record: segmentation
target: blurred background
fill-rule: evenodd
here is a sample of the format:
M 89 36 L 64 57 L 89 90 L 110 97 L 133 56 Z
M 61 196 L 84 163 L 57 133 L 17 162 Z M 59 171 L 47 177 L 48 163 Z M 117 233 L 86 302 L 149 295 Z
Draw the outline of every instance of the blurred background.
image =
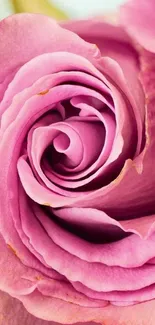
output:
M 52 16 L 54 18 L 60 20 L 68 19 L 72 19 L 87 18 L 95 16 L 102 16 L 105 12 L 114 11 L 118 6 L 124 2 L 124 0 L 0 0 L 0 19 L 2 19 L 13 13 L 18 12 L 32 12 L 41 13 Z

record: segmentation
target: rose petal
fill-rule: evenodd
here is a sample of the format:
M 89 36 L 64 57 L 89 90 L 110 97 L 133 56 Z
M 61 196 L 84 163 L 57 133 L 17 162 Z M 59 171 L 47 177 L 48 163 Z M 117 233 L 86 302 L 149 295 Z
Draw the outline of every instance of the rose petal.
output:
M 133 212 L 138 216 L 153 214 L 154 212 L 154 189 L 155 185 L 154 152 L 155 152 L 154 133 L 155 118 L 154 113 L 154 105 L 155 99 L 153 89 L 155 74 L 155 66 L 154 55 L 146 51 L 140 51 L 140 56 L 142 68 L 140 76 L 140 79 L 145 91 L 146 97 L 146 117 L 145 128 L 146 144 L 144 149 L 140 155 L 132 161 L 130 160 L 126 161 L 125 165 L 120 174 L 112 183 L 90 196 L 89 201 L 85 198 L 85 202 L 80 202 L 79 207 L 97 207 L 98 209 L 102 209 L 111 216 L 115 216 L 115 218 L 128 218 L 133 216 Z M 147 177 L 150 173 L 151 169 L 151 177 Z M 127 206 L 129 210 L 125 210 Z
M 99 20 L 87 20 L 83 21 L 69 21 L 62 24 L 63 27 L 75 32 L 76 33 L 85 40 L 91 42 L 96 43 L 100 50 L 103 57 L 110 58 L 117 62 L 122 70 L 124 77 L 125 77 L 124 84 L 128 86 L 130 91 L 130 100 L 132 97 L 132 102 L 133 106 L 136 106 L 136 111 L 140 113 L 140 118 L 143 122 L 144 114 L 144 95 L 138 77 L 139 73 L 139 69 L 138 56 L 131 43 L 131 41 L 126 33 L 122 27 L 118 25 L 111 25 L 103 21 Z M 139 16 L 139 14 L 135 14 L 135 17 Z M 139 35 L 144 35 L 139 32 L 138 31 Z M 133 12 L 131 9 L 131 16 Z
M 131 36 L 143 47 L 149 51 L 155 53 L 155 44 L 154 40 L 155 34 L 155 30 L 154 9 L 154 0 L 144 1 L 146 0 L 131 0 L 121 7 L 120 12 L 120 19 L 123 24 L 124 27 Z
M 43 53 L 53 52 L 60 51 L 65 51 L 79 54 L 83 56 L 83 57 L 92 58 L 99 54 L 99 50 L 92 44 L 85 42 L 77 36 L 77 35 L 59 27 L 59 26 L 54 20 L 49 17 L 41 15 L 33 14 L 20 14 L 11 16 L 1 21 L 0 26 L 1 52 L 0 50 L 0 81 L 2 81 L 6 76 L 20 65 Z M 30 46 L 31 43 L 34 46 Z M 11 60 L 9 59 L 11 54 Z
M 110 300 L 110 303 L 113 305 L 125 306 L 127 302 L 127 304 L 132 304 L 139 303 L 145 301 L 149 301 L 153 299 L 154 299 L 155 293 L 155 286 L 154 284 L 145 288 L 139 290 L 122 292 L 117 291 L 105 292 L 100 292 L 94 291 L 88 288 L 79 282 L 75 282 L 75 283 L 72 282 L 73 287 L 78 291 L 93 299 L 101 299 Z
M 125 324 L 126 325 L 154 325 L 155 313 L 155 300 L 139 304 L 133 306 L 123 307 L 112 306 L 110 305 L 104 308 L 83 308 L 79 306 L 73 304 L 69 305 L 65 302 L 58 299 L 50 298 L 46 297 L 46 300 L 38 291 L 28 296 L 23 296 L 18 298 L 24 303 L 24 305 L 27 309 L 27 310 L 38 317 L 48 320 L 52 320 L 57 321 L 61 323 L 66 323 L 71 324 L 75 322 L 82 321 L 80 322 L 93 321 L 108 325 L 115 325 L 113 324 L 121 325 Z
M 96 245 L 80 238 L 60 228 L 54 224 L 51 227 L 56 231 L 50 235 L 55 243 L 67 251 L 83 260 L 90 262 L 96 262 L 105 264 L 111 266 L 115 265 L 129 268 L 140 266 L 149 261 L 154 255 L 154 250 L 155 234 L 153 233 L 148 236 L 145 240 L 139 235 L 131 235 L 121 240 L 111 243 L 100 244 Z M 131 224 L 131 228 L 126 225 L 128 221 L 123 221 L 117 224 L 115 220 L 109 217 L 104 213 L 100 211 L 89 209 L 84 209 L 78 208 L 68 209 L 64 209 L 53 210 L 54 215 L 55 215 L 71 224 L 75 224 L 77 228 L 80 224 L 87 229 L 93 227 L 94 231 L 100 228 L 100 230 L 103 234 L 102 240 L 104 241 L 104 232 L 105 232 L 109 229 L 113 236 L 117 229 L 116 225 L 126 231 L 131 231 L 131 233 L 136 233 L 137 231 L 134 227 L 141 219 L 129 220 L 129 225 Z M 142 222 L 138 224 L 139 231 L 145 228 L 150 230 L 149 226 L 153 224 L 154 216 L 142 217 Z M 148 221 L 148 229 L 146 224 Z M 48 226 L 50 229 L 50 224 Z
M 41 94 L 49 90 L 51 87 L 60 82 L 66 82 L 66 74 L 63 74 L 62 71 L 78 71 L 83 71 L 93 75 L 99 79 L 94 84 L 94 80 L 90 77 L 90 82 L 93 87 L 97 85 L 107 93 L 109 93 L 108 87 L 104 84 L 106 84 L 104 76 L 92 65 L 90 61 L 83 57 L 72 53 L 66 52 L 56 52 L 52 53 L 46 53 L 34 58 L 20 68 L 12 81 L 6 91 L 3 99 L 0 105 L 0 113 L 3 114 L 7 109 L 11 103 L 14 96 L 23 91 L 22 95 L 22 100 L 26 100 L 29 94 Z M 17 102 L 16 104 L 16 108 L 9 116 L 14 117 L 13 120 L 19 110 Z M 58 82 L 55 74 L 52 79 L 49 75 L 57 73 L 61 72 L 60 77 L 58 74 Z M 7 118 L 7 125 L 11 124 L 10 118 Z M 80 81 L 75 72 L 75 81 Z M 44 85 L 44 79 L 40 79 L 44 76 L 48 77 L 47 78 Z M 27 88 L 31 86 L 31 88 L 26 91 L 26 87 Z M 102 79 L 103 83 L 99 82 Z M 87 81 L 88 79 L 87 75 L 86 77 Z
M 4 95 L 7 88 L 10 83 L 14 77 L 18 69 L 14 71 L 9 74 L 5 77 L 4 81 L 0 83 L 0 101 L 2 100 L 3 96 Z
M 29 228 L 29 235 L 31 239 L 31 243 L 37 251 L 40 246 L 39 252 L 44 258 L 47 264 L 62 274 L 66 277 L 71 281 L 79 281 L 84 284 L 91 289 L 98 291 L 124 290 L 136 290 L 152 284 L 154 280 L 154 266 L 145 266 L 133 269 L 125 269 L 118 267 L 108 267 L 100 263 L 89 263 L 78 258 L 70 254 L 66 251 L 56 245 L 52 240 L 48 242 L 44 245 L 40 240 L 41 235 L 37 236 L 33 236 L 33 233 L 31 232 L 31 228 Z M 35 214 L 44 228 L 47 232 L 50 239 L 52 239 L 53 235 L 53 230 L 50 226 L 50 220 L 42 210 L 40 210 L 35 204 Z M 132 281 L 135 276 L 136 278 L 136 283 Z M 46 251 L 43 249 L 46 245 Z M 40 228 L 38 224 L 37 229 Z M 80 272 L 82 268 L 83 272 Z
M 16 299 L 1 291 L 0 292 L 0 324 L 3 325 L 20 325 L 18 324 L 27 325 L 58 325 L 57 323 L 53 322 L 48 322 L 44 320 L 36 318 L 32 314 L 28 313 L 26 309 L 25 309 L 20 301 Z
M 67 21 L 61 24 L 63 27 L 76 33 L 82 38 L 90 42 L 94 42 L 99 48 L 102 56 L 111 58 L 115 60 L 119 64 L 123 71 L 129 83 L 130 79 L 138 84 L 137 74 L 139 70 L 138 61 L 138 57 L 136 52 L 132 47 L 130 38 L 124 30 L 120 25 L 114 25 L 106 23 L 102 18 L 102 20 L 96 19 L 98 20 Z M 134 88 L 131 82 L 132 89 Z
M 62 27 L 72 31 L 80 35 L 84 38 L 91 37 L 98 40 L 98 38 L 102 38 L 115 40 L 119 42 L 123 42 L 127 45 L 131 44 L 130 43 L 130 39 L 129 37 L 122 27 L 104 22 L 104 20 L 97 19 L 93 20 L 94 19 L 91 19 L 87 20 L 72 20 L 58 23 L 62 26 Z
M 1 269 L 0 290 L 1 290 L 6 292 L 13 296 L 20 295 L 28 295 L 37 289 L 44 295 L 62 299 L 63 301 L 74 302 L 79 305 L 87 307 L 89 306 L 96 307 L 105 306 L 108 302 L 88 298 L 74 289 L 69 282 L 63 281 L 62 283 L 60 280 L 56 281 L 56 280 L 45 276 L 45 275 L 33 268 L 27 267 L 23 264 L 19 258 L 15 254 L 13 248 L 7 247 L 4 241 L 1 236 L 0 242 L 1 252 L 0 263 L 2 270 Z
M 68 120 L 51 125 L 47 127 L 40 127 L 35 130 L 34 131 L 32 139 L 32 155 L 34 163 L 34 166 L 38 169 L 42 154 L 47 146 L 53 142 L 54 149 L 59 152 L 65 154 L 65 159 L 60 162 L 64 171 L 66 171 L 65 165 L 67 169 L 71 171 L 73 167 L 80 167 L 75 169 L 76 171 L 84 169 L 94 161 L 99 155 L 104 144 L 104 128 L 100 123 L 88 121 L 83 121 L 82 118 L 78 120 Z M 62 151 L 62 138 L 60 145 L 58 142 L 60 135 L 67 135 L 69 140 L 69 144 L 67 148 Z M 47 137 L 46 138 L 46 142 L 42 143 L 43 136 Z M 94 143 L 95 150 L 92 153 L 92 143 Z M 77 154 L 75 158 L 75 146 L 77 149 Z M 63 180 L 60 185 L 64 186 Z M 51 170 L 52 168 L 52 160 L 51 162 Z M 64 169 L 63 164 L 65 164 Z
M 109 231 L 108 230 L 108 226 L 106 229 L 106 225 L 113 226 L 109 229 L 111 230 L 117 228 L 117 227 L 121 229 L 125 232 L 128 232 L 133 233 L 137 235 L 141 238 L 146 239 L 153 233 L 155 225 L 155 215 L 151 215 L 139 218 L 128 220 L 117 221 L 114 219 L 109 217 L 108 215 L 101 211 L 96 209 L 84 208 L 66 208 L 62 209 L 54 210 L 53 211 L 56 215 L 64 220 L 68 221 L 68 223 L 72 223 L 78 226 L 78 225 L 82 226 L 87 229 L 87 223 L 88 225 L 88 229 L 92 227 L 95 230 L 103 228 L 103 237 L 104 235 L 104 226 L 105 228 L 105 232 Z M 104 236 L 103 239 L 104 241 Z

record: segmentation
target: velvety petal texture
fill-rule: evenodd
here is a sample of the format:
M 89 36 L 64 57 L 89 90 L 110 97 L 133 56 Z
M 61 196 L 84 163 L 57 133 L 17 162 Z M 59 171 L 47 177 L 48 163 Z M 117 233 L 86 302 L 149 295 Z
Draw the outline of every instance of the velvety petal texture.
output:
M 68 306 L 68 312 L 70 309 L 70 315 L 68 315 L 68 319 L 73 323 L 74 317 L 76 317 L 76 325 L 97 325 L 101 324 L 112 325 L 116 324 L 119 325 L 125 324 L 126 325 L 141 325 L 145 324 L 150 325 L 154 325 L 155 312 L 154 311 L 155 302 L 153 299 L 152 301 L 144 303 L 137 305 L 125 307 L 121 308 L 116 306 L 108 306 L 108 308 L 100 309 L 88 309 L 84 308 L 80 310 L 76 305 L 76 309 L 73 310 L 73 305 Z M 35 317 L 31 314 L 25 309 L 20 301 L 16 299 L 1 291 L 0 294 L 0 319 L 1 325 L 20 325 L 18 324 L 27 325 L 57 325 L 61 324 L 53 321 L 48 321 L 40 319 Z M 39 311 L 41 308 L 41 312 L 46 311 L 51 308 L 53 309 L 52 301 L 47 300 L 45 307 L 43 300 L 40 300 L 41 304 L 39 306 L 34 297 L 31 296 L 31 304 L 36 304 L 36 308 L 39 316 Z M 63 306 L 62 301 L 56 301 L 57 310 L 55 308 L 55 316 L 56 314 L 56 310 L 59 315 L 61 310 L 62 315 L 62 324 L 65 320 L 64 315 L 64 310 Z M 88 318 L 96 320 L 97 321 L 93 321 L 85 322 L 86 314 Z M 27 302 L 27 307 L 29 304 L 29 296 Z M 82 321 L 77 321 L 82 318 Z
M 23 305 L 20 301 L 1 291 L 0 292 L 0 324 L 3 325 L 20 325 L 18 324 L 27 325 L 33 325 L 31 324 L 38 325 L 59 325 L 59 323 L 43 320 L 35 317 L 26 310 Z M 77 325 L 96 325 L 100 323 L 90 322 L 86 322 L 88 323 L 82 322 L 78 322 Z
M 0 79 L 1 83 L 0 120 L 0 264 L 0 289 L 4 294 L 2 313 L 2 323 L 18 325 L 21 319 L 22 309 L 21 301 L 27 310 L 23 312 L 23 325 L 37 322 L 34 316 L 38 317 L 38 324 L 43 325 L 48 321 L 50 325 L 58 323 L 68 324 L 77 323 L 117 325 L 140 325 L 139 318 L 145 316 L 144 325 L 154 325 L 155 273 L 155 211 L 154 207 L 155 173 L 154 169 L 155 141 L 154 91 L 155 73 L 155 61 L 154 54 L 135 44 L 122 27 L 112 25 L 98 20 L 62 23 L 61 27 L 49 17 L 27 14 L 20 14 L 8 18 L 0 23 Z M 6 316 L 6 309 L 10 308 L 10 316 Z M 18 299 L 9 298 L 7 294 Z M 135 28 L 139 32 L 138 23 Z

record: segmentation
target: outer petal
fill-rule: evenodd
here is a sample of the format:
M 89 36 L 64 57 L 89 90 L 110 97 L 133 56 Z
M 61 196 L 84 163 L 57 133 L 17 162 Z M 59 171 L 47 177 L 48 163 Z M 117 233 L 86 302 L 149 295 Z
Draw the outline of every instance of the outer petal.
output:
M 129 0 L 128 3 L 122 6 L 120 12 L 120 18 L 124 26 L 131 36 L 146 49 L 154 53 L 155 53 L 155 21 L 154 16 L 155 4 L 154 0 Z
M 80 54 L 85 57 L 91 58 L 99 54 L 98 49 L 92 44 L 87 43 L 81 39 L 73 33 L 65 30 L 59 27 L 55 21 L 48 17 L 42 15 L 32 14 L 17 14 L 9 17 L 0 22 L 0 38 L 1 42 L 0 47 L 0 82 L 3 82 L 4 79 L 10 72 L 15 70 L 15 69 L 36 56 L 40 54 L 51 52 L 61 51 L 65 51 Z
M 48 295 L 42 295 L 37 289 L 31 293 L 27 295 L 23 295 L 17 296 L 17 291 L 15 291 L 14 296 L 16 295 L 17 298 L 23 302 L 27 310 L 32 314 L 39 318 L 50 321 L 58 322 L 64 324 L 70 324 L 80 322 L 89 322 L 93 321 L 104 324 L 109 325 L 154 325 L 155 313 L 155 300 L 148 302 L 133 306 L 125 307 L 109 306 L 102 308 L 92 308 L 84 307 L 80 306 L 75 303 L 70 303 L 61 299 L 57 298 L 53 298 Z M 0 293 L 0 325 L 19 325 L 22 316 L 22 325 L 35 324 L 35 318 L 26 313 L 26 312 L 22 307 L 19 302 L 15 301 L 7 296 L 6 295 L 2 297 Z M 11 264 L 14 258 L 12 253 L 10 252 L 7 257 L 9 258 L 8 262 Z M 42 320 L 37 320 L 36 323 L 38 325 L 42 325 L 47 324 Z M 4 251 L 4 257 L 6 257 L 6 252 L 1 241 L 1 252 Z M 52 325 L 54 323 L 48 323 Z M 24 266 L 21 268 L 25 268 Z M 17 287 L 17 281 L 16 284 Z
M 23 306 L 21 302 L 20 302 L 16 299 L 13 298 L 7 294 L 1 291 L 0 292 L 0 325 L 20 325 L 18 324 L 27 325 L 56 325 L 56 323 L 54 322 L 49 322 L 39 319 L 35 317 L 29 313 L 27 311 Z
M 130 43 L 130 39 L 123 29 L 119 26 L 114 26 L 105 22 L 98 20 L 81 20 L 79 21 L 69 21 L 62 24 L 63 27 L 68 29 L 74 32 L 80 36 L 80 37 L 89 42 L 94 43 L 97 45 L 101 52 L 102 56 L 107 56 L 117 61 L 120 65 L 126 75 L 133 79 L 133 78 L 137 77 L 138 72 L 137 55 Z M 130 70 L 129 68 L 130 65 Z
M 28 296 L 23 296 L 19 298 L 24 304 L 28 311 L 37 316 L 49 320 L 53 319 L 55 321 L 65 324 L 72 324 L 72 323 L 93 321 L 97 323 L 101 323 L 103 325 L 154 325 L 155 315 L 155 300 L 140 304 L 132 306 L 122 307 L 109 305 L 109 306 L 102 308 L 85 308 L 72 304 L 68 304 L 58 299 L 54 299 L 46 296 L 46 301 L 38 291 Z
M 19 324 L 26 325 L 59 325 L 58 323 L 51 321 L 50 322 L 45 320 L 39 319 L 35 317 L 31 314 L 26 311 L 28 310 L 25 309 L 20 301 L 16 299 L 1 291 L 0 292 L 0 325 L 21 325 Z M 76 325 L 94 325 L 97 323 L 91 322 L 87 323 L 76 323 Z
M 92 38 L 96 39 L 100 38 L 111 39 L 118 41 L 124 42 L 129 44 L 130 40 L 129 36 L 126 33 L 122 27 L 114 25 L 108 24 L 108 23 L 98 19 L 99 20 L 71 20 L 66 22 L 62 22 L 61 25 L 65 28 L 70 30 L 80 35 L 84 38 L 84 39 L 89 37 Z

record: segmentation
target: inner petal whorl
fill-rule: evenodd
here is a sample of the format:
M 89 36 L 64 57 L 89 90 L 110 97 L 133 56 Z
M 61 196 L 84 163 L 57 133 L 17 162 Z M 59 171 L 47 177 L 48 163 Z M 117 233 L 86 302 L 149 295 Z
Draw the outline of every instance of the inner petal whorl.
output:
M 61 152 L 59 153 L 63 153 L 67 151 L 66 150 L 69 148 L 70 142 L 70 140 L 68 136 L 64 133 L 60 133 L 53 141 L 53 145 L 56 151 Z

